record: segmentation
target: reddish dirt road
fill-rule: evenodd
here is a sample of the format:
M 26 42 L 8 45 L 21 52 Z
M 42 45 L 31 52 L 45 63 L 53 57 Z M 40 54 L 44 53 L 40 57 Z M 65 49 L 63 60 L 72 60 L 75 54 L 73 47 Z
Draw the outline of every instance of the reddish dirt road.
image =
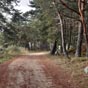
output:
M 0 65 L 0 88 L 77 88 L 75 84 L 71 79 L 71 75 L 68 73 L 67 73 L 59 66 L 57 64 L 54 60 L 48 58 L 47 56 L 43 55 L 23 55 L 25 56 L 20 56 L 11 61 L 5 62 L 5 63 Z

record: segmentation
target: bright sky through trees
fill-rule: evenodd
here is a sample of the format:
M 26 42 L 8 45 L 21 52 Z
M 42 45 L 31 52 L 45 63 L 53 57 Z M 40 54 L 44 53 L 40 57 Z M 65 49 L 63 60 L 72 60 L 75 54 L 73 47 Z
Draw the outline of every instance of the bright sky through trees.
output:
M 29 0 L 21 0 L 19 4 L 18 5 L 18 6 L 14 7 L 17 9 L 22 11 L 20 12 L 25 12 L 31 10 L 32 8 L 28 6 L 29 4 Z

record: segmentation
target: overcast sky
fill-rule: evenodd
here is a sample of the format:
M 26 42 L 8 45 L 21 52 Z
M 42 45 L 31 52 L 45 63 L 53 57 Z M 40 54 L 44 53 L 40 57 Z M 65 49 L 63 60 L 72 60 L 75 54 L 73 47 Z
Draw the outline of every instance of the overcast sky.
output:
M 15 8 L 21 10 L 21 12 L 25 12 L 32 9 L 31 7 L 28 7 L 29 3 L 29 0 L 20 0 L 22 1 L 18 4 L 20 5 L 15 7 Z

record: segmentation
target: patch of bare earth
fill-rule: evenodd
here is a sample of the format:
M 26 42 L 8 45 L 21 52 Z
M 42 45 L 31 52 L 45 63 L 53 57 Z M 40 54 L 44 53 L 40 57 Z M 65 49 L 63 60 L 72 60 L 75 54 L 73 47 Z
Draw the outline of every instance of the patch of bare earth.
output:
M 44 56 L 42 55 L 37 55 L 39 56 L 33 55 L 29 56 L 25 55 L 27 56 L 22 56 L 18 57 L 14 60 L 12 62 L 8 62 L 4 64 L 0 65 L 0 73 L 1 71 L 0 78 L 0 88 L 76 88 L 76 86 L 74 82 L 70 79 L 70 75 L 67 73 L 60 67 L 54 62 L 46 57 L 44 54 Z

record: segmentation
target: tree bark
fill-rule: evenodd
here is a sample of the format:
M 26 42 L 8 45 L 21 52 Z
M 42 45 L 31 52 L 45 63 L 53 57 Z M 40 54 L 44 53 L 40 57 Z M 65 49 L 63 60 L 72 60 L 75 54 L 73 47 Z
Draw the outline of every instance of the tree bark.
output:
M 68 51 L 70 48 L 71 44 L 72 32 L 72 25 L 70 25 L 69 35 L 68 44 Z
M 76 49 L 75 56 L 77 57 L 81 57 L 81 53 L 82 49 L 81 50 L 82 45 L 83 33 L 83 29 L 82 22 L 80 22 L 79 25 L 78 36 Z
M 66 45 L 65 41 L 64 34 L 63 22 L 61 16 L 59 16 L 61 28 L 61 35 L 62 47 L 63 52 L 64 56 L 68 57 L 66 49 Z
M 87 29 L 85 19 L 85 14 L 84 14 L 85 2 L 87 1 L 83 0 L 78 0 L 78 5 L 80 16 L 83 27 L 84 39 L 85 39 L 86 51 L 86 55 L 88 58 L 88 42 Z
M 56 7 L 56 5 L 55 0 L 54 0 L 53 4 L 56 10 L 57 15 L 60 21 L 59 24 L 60 22 L 61 34 L 61 39 L 62 45 L 63 55 L 67 58 L 69 58 L 66 50 L 66 47 L 64 35 L 64 30 L 62 17 L 60 13 Z
M 53 47 L 51 51 L 51 55 L 54 55 L 57 49 L 57 40 L 55 40 Z

